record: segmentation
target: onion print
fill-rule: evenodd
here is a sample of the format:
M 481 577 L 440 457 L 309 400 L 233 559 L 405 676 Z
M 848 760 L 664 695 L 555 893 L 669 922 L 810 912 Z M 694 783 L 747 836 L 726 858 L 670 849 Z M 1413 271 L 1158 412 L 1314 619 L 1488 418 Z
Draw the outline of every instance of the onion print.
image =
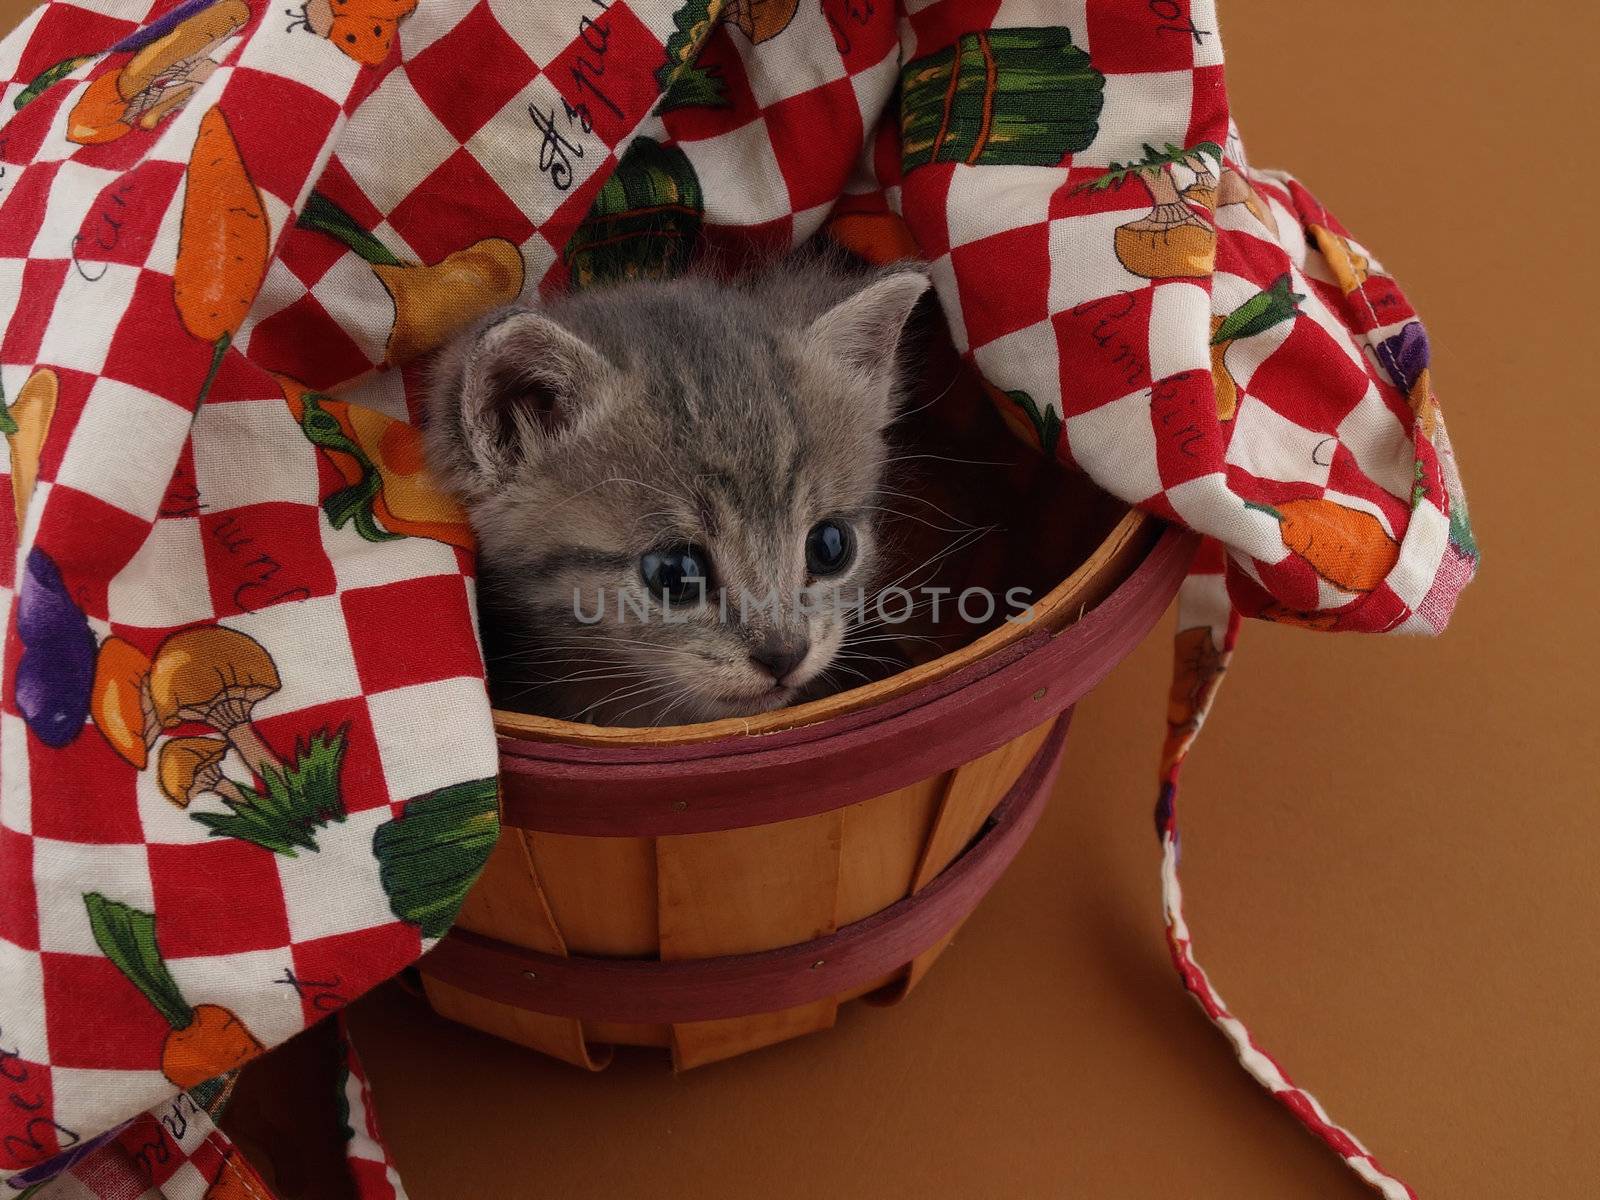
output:
M 1124 164 L 1114 162 L 1106 174 L 1082 186 L 1085 191 L 1100 191 L 1117 188 L 1136 178 L 1144 187 L 1152 203 L 1150 213 L 1116 228 L 1113 247 L 1120 263 L 1132 274 L 1149 279 L 1209 277 L 1214 269 L 1217 236 L 1211 224 L 1196 213 L 1179 191 L 1172 172 L 1175 164 L 1201 163 L 1210 172 L 1209 162 L 1220 161 L 1220 147 L 1204 142 L 1187 149 L 1169 145 L 1159 151 L 1147 144 L 1141 161 Z

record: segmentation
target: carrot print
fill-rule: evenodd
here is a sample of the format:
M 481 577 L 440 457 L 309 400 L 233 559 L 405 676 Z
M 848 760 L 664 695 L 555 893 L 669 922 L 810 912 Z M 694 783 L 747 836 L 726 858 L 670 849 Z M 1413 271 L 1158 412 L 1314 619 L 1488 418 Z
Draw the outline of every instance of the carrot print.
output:
M 171 1026 L 161 1054 L 161 1070 L 170 1083 L 186 1091 L 234 1071 L 265 1048 L 231 1010 L 215 1004 L 188 1005 L 163 960 L 156 940 L 154 915 L 91 892 L 83 899 L 96 943 L 109 959 Z
M 206 111 L 188 165 L 174 281 L 174 300 L 184 327 L 197 338 L 215 344 L 213 359 L 196 404 L 203 403 L 228 347 L 239 328 L 266 275 L 271 236 L 261 197 L 245 168 L 228 122 L 218 107 Z
M 1167 729 L 1162 756 L 1162 772 L 1166 772 L 1177 762 L 1193 737 L 1227 666 L 1229 656 L 1219 649 L 1210 626 L 1195 626 L 1176 633 L 1173 673 L 1169 691 Z
M 1363 593 L 1372 591 L 1391 573 L 1398 559 L 1399 545 L 1374 515 L 1321 498 L 1308 498 L 1284 502 L 1275 506 L 1250 505 L 1279 519 L 1285 546 L 1305 559 L 1322 578 L 1345 591 Z

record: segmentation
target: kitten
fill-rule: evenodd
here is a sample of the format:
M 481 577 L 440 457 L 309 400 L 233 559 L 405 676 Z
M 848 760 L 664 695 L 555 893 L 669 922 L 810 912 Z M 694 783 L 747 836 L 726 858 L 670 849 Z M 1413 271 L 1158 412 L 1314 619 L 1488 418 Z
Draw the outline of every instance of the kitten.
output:
M 880 568 L 885 436 L 903 393 L 902 333 L 929 280 L 918 263 L 856 273 L 829 256 L 807 255 L 728 283 L 696 274 L 670 281 L 628 282 L 493 314 L 442 351 L 431 384 L 425 447 L 434 473 L 463 502 L 479 541 L 484 631 L 497 703 L 596 724 L 660 725 L 756 714 L 826 693 L 858 588 L 870 596 Z

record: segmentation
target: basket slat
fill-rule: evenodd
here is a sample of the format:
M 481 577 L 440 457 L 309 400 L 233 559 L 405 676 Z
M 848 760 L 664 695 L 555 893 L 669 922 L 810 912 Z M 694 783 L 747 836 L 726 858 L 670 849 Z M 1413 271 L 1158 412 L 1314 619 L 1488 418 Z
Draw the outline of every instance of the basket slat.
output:
M 590 1069 L 603 1065 L 611 1043 L 667 1046 L 681 1070 L 833 1025 L 839 1002 L 865 994 L 873 1001 L 897 999 L 919 979 L 1028 834 L 1055 774 L 1071 706 L 1158 619 L 1192 553 L 1194 542 L 1133 518 L 1123 520 L 1084 566 L 1040 603 L 1035 624 L 994 631 L 959 653 L 900 674 L 883 689 L 868 688 L 786 713 L 784 723 L 740 722 L 738 730 L 701 726 L 682 730 L 602 731 L 570 726 L 551 740 L 540 718 L 500 719 L 504 792 L 502 840 L 454 933 L 422 964 L 430 998 L 440 1013 Z
M 501 1002 L 586 1020 L 675 1023 L 712 1021 L 765 1013 L 839 998 L 887 977 L 935 943 L 967 915 L 1008 866 L 1036 824 L 1058 773 L 1069 714 L 1064 714 L 1030 765 L 996 809 L 993 824 L 971 848 L 920 892 L 872 916 L 811 941 L 763 951 L 681 960 L 650 960 L 551 956 L 462 930 L 452 931 L 429 955 L 422 968 L 449 983 Z
M 1056 722 L 1053 717 L 993 751 L 962 765 L 950 774 L 931 835 L 927 841 L 912 881 L 910 892 L 919 891 L 951 862 L 972 839 L 1041 745 Z
M 588 838 L 562 834 L 526 833 L 531 859 L 544 887 L 557 928 L 571 953 L 625 957 L 656 955 L 659 946 L 655 838 Z
M 579 1020 L 544 1014 L 484 997 L 424 975 L 424 987 L 429 1003 L 439 1015 L 538 1051 L 590 1071 L 599 1071 L 608 1066 L 612 1056 L 611 1044 L 600 1044 L 592 1050 Z
M 839 883 L 835 913 L 837 925 L 847 925 L 884 909 L 909 894 L 917 866 L 933 826 L 934 817 L 946 787 L 946 774 L 937 774 L 908 787 L 845 808 Z
M 457 917 L 457 924 L 463 928 L 552 954 L 565 954 L 567 949 L 551 915 L 542 889 L 529 860 L 521 835 L 501 838 L 495 844 L 480 876 L 480 884 L 469 892 Z
M 844 813 L 839 811 L 744 829 L 656 839 L 661 959 L 697 959 L 758 951 L 808 941 L 834 931 Z M 832 998 L 789 1009 L 722 1020 L 679 1024 L 673 1027 L 674 1064 L 683 1070 L 833 1025 L 837 1004 Z
M 528 850 L 526 833 L 514 831 L 498 840 L 480 876 L 480 884 L 468 894 L 456 921 L 462 928 L 550 954 L 565 956 L 569 952 L 550 910 L 548 900 Z M 433 1007 L 443 1015 L 499 1035 L 590 1070 L 601 1070 L 610 1060 L 609 1046 L 597 1053 L 591 1051 L 580 1020 L 533 1013 L 465 992 L 423 975 L 423 987 Z
M 921 891 L 969 844 L 1049 734 L 1055 723 L 1054 718 L 987 754 L 952 771 L 933 831 L 916 872 L 911 892 Z M 912 960 L 897 986 L 884 997 L 885 1002 L 898 1002 L 916 986 L 959 933 L 959 923 L 947 936 Z

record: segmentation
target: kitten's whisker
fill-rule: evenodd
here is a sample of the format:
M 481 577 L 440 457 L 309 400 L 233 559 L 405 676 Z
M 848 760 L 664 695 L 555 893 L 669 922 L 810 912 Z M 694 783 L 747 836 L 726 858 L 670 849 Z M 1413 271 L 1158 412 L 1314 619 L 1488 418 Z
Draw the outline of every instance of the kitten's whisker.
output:
M 662 690 L 675 685 L 677 681 L 657 679 L 630 687 L 625 685 L 611 691 L 586 707 L 582 711 L 585 715 L 593 713 L 596 709 L 643 694 Z
M 961 523 L 953 527 L 945 526 L 910 513 L 883 506 L 864 506 L 858 511 L 886 513 L 899 520 L 909 520 L 940 532 L 949 533 L 965 532 L 977 527 L 965 523 Z
M 1014 466 L 1014 462 L 999 460 L 977 460 L 957 458 L 932 454 L 908 454 L 890 457 L 885 460 L 886 465 L 922 460 L 930 460 L 948 464 L 982 466 L 1005 467 Z
M 944 399 L 958 382 L 960 376 L 952 376 L 951 380 L 936 396 L 917 408 L 898 413 L 895 419 L 898 422 L 921 413 Z
M 925 497 L 916 493 L 902 491 L 885 486 L 881 486 L 877 489 L 880 495 L 914 501 L 932 509 L 948 519 L 959 522 L 960 518 L 949 512 Z
M 643 693 L 644 699 L 620 713 L 613 719 L 613 723 L 621 723 L 624 719 L 640 709 L 659 700 L 661 693 L 674 686 L 678 686 L 678 680 L 666 680 L 619 696 L 613 701 L 627 699 Z

